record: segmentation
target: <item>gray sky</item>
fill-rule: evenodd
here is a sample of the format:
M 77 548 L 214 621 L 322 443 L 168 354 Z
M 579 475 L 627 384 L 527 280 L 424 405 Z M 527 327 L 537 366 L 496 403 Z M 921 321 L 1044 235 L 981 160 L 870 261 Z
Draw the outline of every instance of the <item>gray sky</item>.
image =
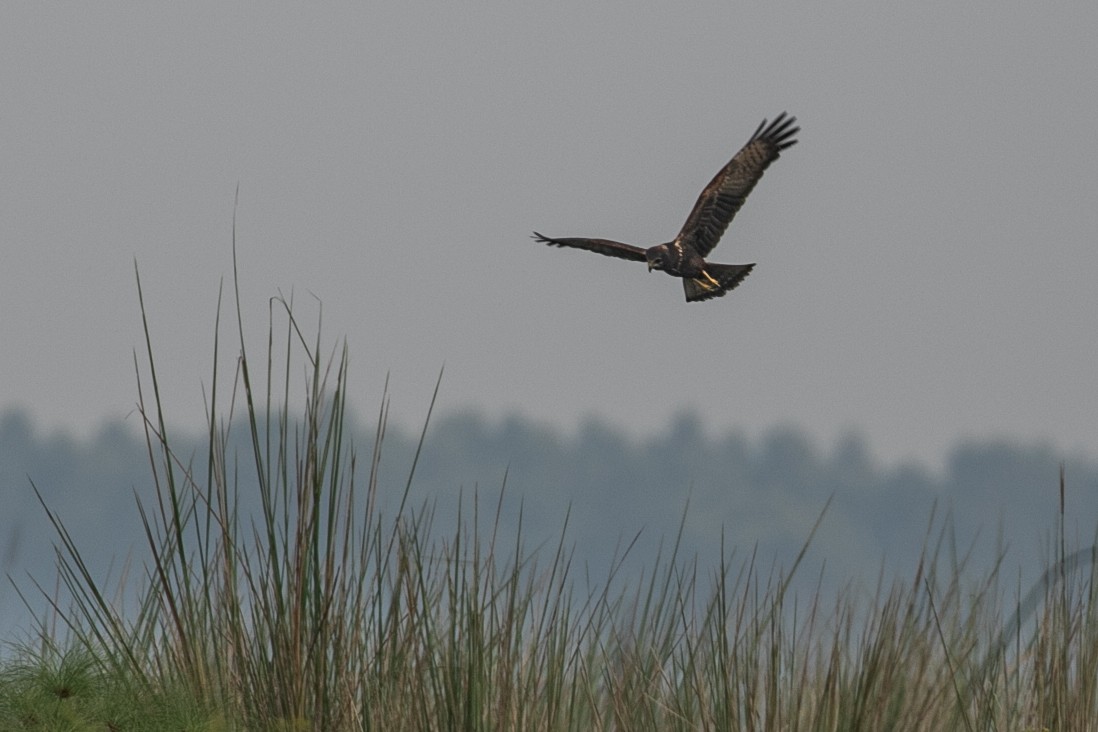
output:
M 960 435 L 1047 439 L 1066 449 L 1098 450 L 1098 271 L 1097 4 L 1090 2 L 836 2 L 828 4 L 695 2 L 399 3 L 8 3 L 0 13 L 0 406 L 24 405 L 46 426 L 84 429 L 131 410 L 136 398 L 132 351 L 142 343 L 132 262 L 140 265 L 170 420 L 199 424 L 209 372 L 218 280 L 229 275 L 234 189 L 240 186 L 237 234 L 247 320 L 258 350 L 264 344 L 268 297 L 293 290 L 302 319 L 315 320 L 320 297 L 326 335 L 350 341 L 353 403 L 372 414 L 389 370 L 396 418 L 419 422 L 443 362 L 442 409 L 475 406 L 493 415 L 514 411 L 567 427 L 593 414 L 645 433 L 683 409 L 696 409 L 712 429 L 802 425 L 826 441 L 851 428 L 865 432 L 878 456 L 936 458 Z M 799 117 L 801 142 L 770 169 L 711 258 L 719 262 L 759 262 L 750 279 L 723 300 L 687 305 L 678 281 L 639 265 L 535 244 L 528 233 L 601 236 L 648 246 L 673 237 L 705 183 L 765 118 L 786 110 Z

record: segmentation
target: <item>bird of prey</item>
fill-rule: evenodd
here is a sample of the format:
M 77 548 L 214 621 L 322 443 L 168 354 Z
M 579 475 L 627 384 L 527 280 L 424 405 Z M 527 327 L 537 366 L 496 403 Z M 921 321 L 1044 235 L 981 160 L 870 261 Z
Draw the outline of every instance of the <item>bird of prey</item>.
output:
M 797 143 L 793 136 L 801 129 L 795 126 L 796 118 L 783 113 L 769 123 L 764 119 L 748 142 L 717 174 L 702 192 L 679 233 L 673 240 L 647 249 L 609 240 L 590 238 L 551 238 L 534 231 L 533 239 L 552 246 L 577 248 L 628 260 L 647 262 L 649 270 L 657 269 L 682 279 L 687 302 L 702 301 L 721 296 L 733 289 L 751 272 L 755 264 L 733 265 L 710 263 L 704 259 L 715 247 L 736 214 L 769 165 L 780 156 L 781 151 Z

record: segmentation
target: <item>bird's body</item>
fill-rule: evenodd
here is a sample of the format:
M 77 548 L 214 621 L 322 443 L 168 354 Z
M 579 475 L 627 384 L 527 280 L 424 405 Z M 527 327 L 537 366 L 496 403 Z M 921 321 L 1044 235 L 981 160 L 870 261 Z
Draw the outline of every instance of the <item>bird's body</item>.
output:
M 686 222 L 674 240 L 647 249 L 610 240 L 585 238 L 550 238 L 534 232 L 534 239 L 553 246 L 579 248 L 609 256 L 636 261 L 646 261 L 650 270 L 657 269 L 683 279 L 687 302 L 700 301 L 722 296 L 737 286 L 751 271 L 755 264 L 727 265 L 707 262 L 705 258 L 716 245 L 748 195 L 770 164 L 780 156 L 781 151 L 795 144 L 793 137 L 800 129 L 794 126 L 796 119 L 782 113 L 768 125 L 765 119 L 749 141 L 718 173 L 701 193 Z

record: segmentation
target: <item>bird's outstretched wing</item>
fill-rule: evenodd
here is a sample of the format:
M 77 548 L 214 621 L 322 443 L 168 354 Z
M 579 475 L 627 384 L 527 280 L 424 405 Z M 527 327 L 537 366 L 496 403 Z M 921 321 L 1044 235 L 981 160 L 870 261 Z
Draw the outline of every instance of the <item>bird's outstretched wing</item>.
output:
M 602 254 L 608 256 L 637 261 L 646 261 L 646 249 L 610 240 L 587 238 L 550 238 L 534 231 L 533 238 L 538 241 L 553 246 L 578 248 Z
M 730 223 L 771 162 L 777 159 L 781 151 L 797 143 L 793 137 L 801 128 L 793 126 L 797 120 L 783 112 L 769 124 L 764 120 L 751 138 L 708 184 L 699 197 L 679 235 L 680 242 L 695 249 L 703 258 L 715 247 Z

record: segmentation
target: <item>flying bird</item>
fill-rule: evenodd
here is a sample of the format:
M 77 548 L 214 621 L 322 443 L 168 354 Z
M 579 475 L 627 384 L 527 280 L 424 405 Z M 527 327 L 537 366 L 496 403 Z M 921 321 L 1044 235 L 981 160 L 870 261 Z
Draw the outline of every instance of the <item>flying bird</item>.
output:
M 578 248 L 617 258 L 647 262 L 649 270 L 661 270 L 683 280 L 686 302 L 702 301 L 721 296 L 733 289 L 751 272 L 755 264 L 731 265 L 706 262 L 705 258 L 715 247 L 734 217 L 769 165 L 780 156 L 781 151 L 797 143 L 793 136 L 801 129 L 795 126 L 796 118 L 783 112 L 770 123 L 764 119 L 751 138 L 717 174 L 702 192 L 679 233 L 673 240 L 647 249 L 610 240 L 590 238 L 553 238 L 534 232 L 533 239 L 552 246 Z

